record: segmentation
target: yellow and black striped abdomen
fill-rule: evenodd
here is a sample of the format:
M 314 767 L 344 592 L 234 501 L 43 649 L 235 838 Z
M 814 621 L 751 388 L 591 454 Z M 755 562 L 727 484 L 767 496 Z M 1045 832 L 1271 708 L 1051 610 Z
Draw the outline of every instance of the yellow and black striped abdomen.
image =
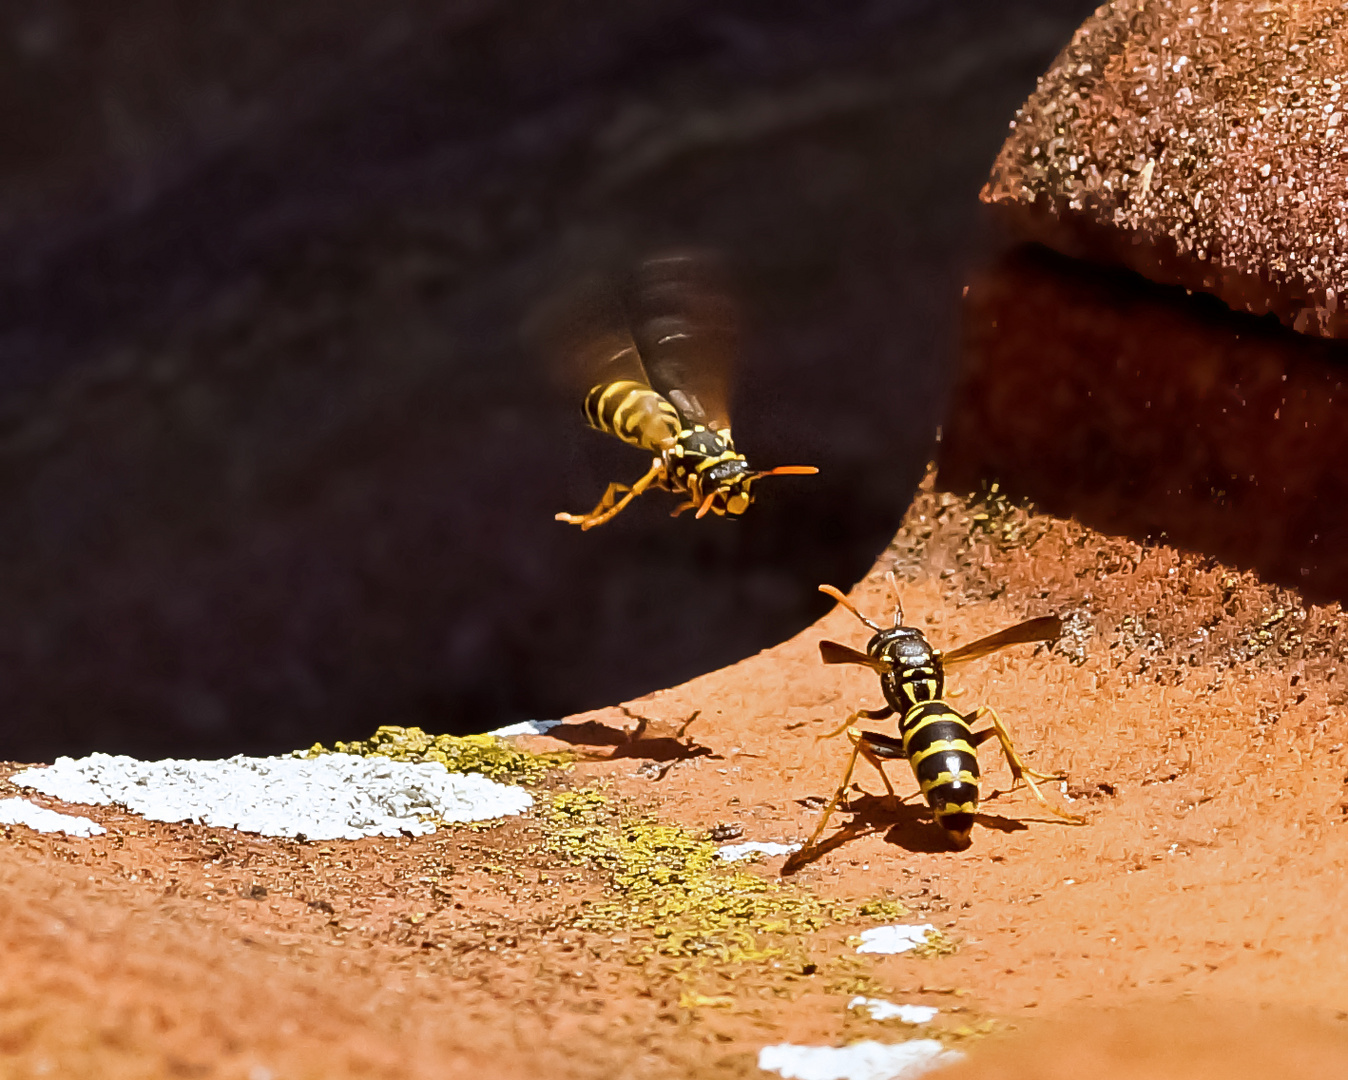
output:
M 619 380 L 597 385 L 588 392 L 583 405 L 583 411 L 589 426 L 653 453 L 659 453 L 673 442 L 681 428 L 680 418 L 674 406 L 647 385 L 631 380 Z
M 924 797 L 933 810 L 940 825 L 956 832 L 967 832 L 966 816 L 970 827 L 978 805 L 980 771 L 969 723 L 945 701 L 939 699 L 921 703 L 909 710 L 900 721 L 904 748 Z

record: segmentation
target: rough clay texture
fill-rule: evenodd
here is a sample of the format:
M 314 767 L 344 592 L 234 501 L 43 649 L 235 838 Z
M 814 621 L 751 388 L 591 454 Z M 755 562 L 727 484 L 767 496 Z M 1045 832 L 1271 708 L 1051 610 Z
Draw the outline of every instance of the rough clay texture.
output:
M 1330 337 L 1348 337 L 1348 110 L 1343 83 L 1348 80 L 1348 11 L 1338 2 L 1269 3 L 1262 0 L 1115 0 L 1087 19 L 1018 113 L 981 198 L 1006 211 L 1019 232 L 1068 254 L 1118 262 L 1159 282 L 1212 292 L 1238 311 L 1269 312 L 1301 332 Z
M 1296 586 L 1304 597 L 1334 599 L 1348 596 L 1348 478 L 1340 464 L 1348 458 L 1348 375 L 1337 343 L 1299 335 L 1269 321 L 1235 316 L 1212 300 L 1191 298 L 1127 274 L 1084 265 L 1032 246 L 1024 246 L 973 276 L 967 295 L 963 368 L 940 451 L 944 481 L 974 489 L 984 477 L 1062 517 L 1074 517 L 1106 533 L 1157 537 L 1243 569 L 1256 568 L 1264 580 Z
M 95 754 L 81 759 L 59 758 L 53 766 L 26 770 L 13 776 L 13 783 L 71 802 L 99 805 L 117 804 L 156 822 L 192 821 L 268 836 L 350 840 L 368 836 L 424 835 L 435 831 L 434 819 L 453 822 L 478 821 L 523 812 L 533 804 L 528 792 L 475 775 L 453 774 L 437 763 L 396 762 L 387 758 L 334 754 L 309 759 L 286 757 L 256 758 L 241 756 L 219 761 L 174 760 L 143 762 L 124 755 Z
M 1208 558 L 1114 536 L 990 499 L 972 502 L 926 488 L 902 531 L 851 596 L 863 612 L 885 621 L 892 601 L 882 574 L 898 573 L 909 620 L 945 648 L 1050 610 L 1065 617 L 1066 635 L 1053 649 L 1021 646 L 963 666 L 947 682 L 952 704 L 994 704 L 1033 768 L 1067 773 L 1046 795 L 1087 816 L 1087 826 L 1065 824 L 1016 791 L 993 746 L 983 747 L 984 804 L 970 849 L 953 853 L 921 804 L 884 805 L 880 781 L 865 766 L 825 845 L 783 887 L 827 899 L 885 898 L 908 909 L 877 923 L 931 922 L 952 947 L 884 955 L 856 953 L 858 927 L 825 922 L 754 962 L 658 954 L 658 926 L 599 927 L 588 914 L 616 899 L 601 867 L 560 858 L 547 844 L 559 831 L 541 807 L 489 829 L 321 843 L 262 838 L 195 824 L 153 824 L 116 809 L 37 802 L 95 818 L 109 834 L 84 839 L 9 827 L 0 832 L 0 1076 L 27 1077 L 436 1080 L 466 1076 L 578 1078 L 759 1078 L 758 1053 L 778 1044 L 833 1047 L 933 1038 L 968 1055 L 941 1080 L 1233 1080 L 1348 1075 L 1347 772 L 1348 631 L 1338 604 L 1317 605 Z M 820 665 L 820 638 L 863 646 L 868 631 L 840 608 L 794 639 L 735 666 L 521 740 L 536 750 L 574 749 L 582 760 L 552 782 L 564 789 L 596 786 L 619 821 L 649 817 L 703 835 L 781 842 L 807 838 L 842 774 L 847 742 L 820 739 L 852 708 L 879 704 L 878 681 L 870 671 Z M 850 1006 L 856 996 L 940 1009 L 918 1029 Z M 780 856 L 720 868 L 779 882 Z M 890 770 L 900 794 L 915 788 L 899 761 Z M 0 797 L 20 794 L 0 778 Z

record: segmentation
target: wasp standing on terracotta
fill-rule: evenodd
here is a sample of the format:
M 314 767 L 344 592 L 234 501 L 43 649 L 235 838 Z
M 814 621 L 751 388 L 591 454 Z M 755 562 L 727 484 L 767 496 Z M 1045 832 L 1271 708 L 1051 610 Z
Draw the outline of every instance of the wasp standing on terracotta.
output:
M 648 488 L 661 488 L 685 497 L 672 514 L 695 509 L 695 516 L 743 514 L 753 500 L 752 483 L 763 476 L 817 473 L 811 466 L 784 466 L 764 471 L 754 471 L 733 444 L 728 413 L 729 385 L 736 348 L 736 321 L 733 305 L 718 281 L 709 257 L 680 251 L 646 260 L 637 270 L 624 297 L 626 327 L 603 329 L 568 345 L 561 360 L 587 391 L 582 408 L 590 426 L 655 455 L 647 473 L 630 486 L 613 481 L 589 514 L 557 513 L 556 519 L 589 529 L 609 521 Z
M 861 614 L 838 589 L 824 584 L 818 588 L 848 609 L 874 633 L 864 653 L 830 640 L 820 641 L 821 657 L 826 664 L 859 664 L 879 674 L 886 707 L 874 710 L 858 709 L 830 736 L 846 731 L 855 745 L 841 783 L 800 855 L 807 856 L 823 832 L 832 813 L 843 798 L 859 755 L 878 770 L 891 800 L 896 794 L 883 768 L 883 761 L 906 758 L 936 819 L 956 846 L 967 847 L 979 803 L 979 767 L 976 748 L 993 736 L 998 740 L 1016 782 L 1025 781 L 1041 805 L 1063 819 L 1082 825 L 1082 819 L 1051 807 L 1034 781 L 1059 778 L 1031 771 L 1023 762 L 997 712 L 984 705 L 964 715 L 943 699 L 945 669 L 1017 644 L 1057 640 L 1061 626 L 1057 615 L 1031 619 L 944 654 L 933 648 L 919 628 L 902 625 L 903 614 L 892 572 L 888 578 L 897 598 L 892 628 L 884 629 Z M 899 738 L 872 731 L 853 732 L 852 726 L 858 719 L 879 720 L 898 714 Z M 975 733 L 972 725 L 986 716 L 993 726 Z

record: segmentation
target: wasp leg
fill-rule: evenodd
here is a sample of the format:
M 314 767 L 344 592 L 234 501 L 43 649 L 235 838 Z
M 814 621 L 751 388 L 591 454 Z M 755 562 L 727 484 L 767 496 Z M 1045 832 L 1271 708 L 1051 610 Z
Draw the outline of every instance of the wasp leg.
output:
M 816 741 L 837 736 L 847 730 L 860 719 L 875 720 L 887 719 L 893 715 L 894 710 L 887 706 L 881 709 L 873 710 L 859 709 L 850 714 L 842 724 L 832 731 L 816 737 Z
M 657 458 L 648 472 L 630 487 L 617 482 L 610 483 L 599 503 L 588 515 L 574 515 L 563 512 L 554 516 L 556 520 L 579 525 L 585 530 L 604 524 L 618 514 L 635 498 L 644 492 L 647 488 L 663 479 L 665 466 Z
M 877 752 L 877 744 L 870 738 L 874 733 L 864 732 L 857 734 L 849 731 L 848 735 L 856 742 L 859 753 L 876 769 L 885 785 L 887 792 L 884 802 L 885 807 L 891 810 L 898 806 L 899 799 L 883 767 L 882 755 Z M 894 753 L 893 748 L 881 742 L 878 747 L 885 752 L 887 757 L 907 756 Z
M 1059 777 L 1030 770 L 1025 764 L 1013 744 L 1009 732 L 994 709 L 989 706 L 980 706 L 964 719 L 971 724 L 984 716 L 990 719 L 993 727 L 973 734 L 971 742 L 976 747 L 993 736 L 997 738 L 1011 770 L 1014 781 L 1018 784 L 1022 780 L 1028 785 L 1037 800 L 1043 807 L 1062 819 L 1078 824 L 1085 824 L 1085 819 L 1053 807 L 1046 799 L 1035 782 L 1036 779 L 1041 780 L 1058 779 Z
M 860 740 L 856 740 L 855 744 L 842 780 L 835 793 L 823 812 L 820 821 L 800 852 L 802 856 L 812 850 L 825 829 L 832 814 L 841 801 L 853 774 L 857 758 L 860 753 Z

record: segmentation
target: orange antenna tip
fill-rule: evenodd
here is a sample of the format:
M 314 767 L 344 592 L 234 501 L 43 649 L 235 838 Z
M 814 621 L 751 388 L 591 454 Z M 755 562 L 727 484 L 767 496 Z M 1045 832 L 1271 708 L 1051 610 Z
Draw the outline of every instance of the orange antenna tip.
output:
M 848 610 L 867 626 L 877 633 L 882 633 L 882 628 L 859 612 L 855 606 L 837 589 L 830 585 L 822 584 L 818 586 L 818 590 L 828 595 Z
M 758 473 L 758 477 L 774 475 L 810 475 L 817 474 L 820 470 L 816 467 L 810 466 L 780 466 L 775 468 Z

